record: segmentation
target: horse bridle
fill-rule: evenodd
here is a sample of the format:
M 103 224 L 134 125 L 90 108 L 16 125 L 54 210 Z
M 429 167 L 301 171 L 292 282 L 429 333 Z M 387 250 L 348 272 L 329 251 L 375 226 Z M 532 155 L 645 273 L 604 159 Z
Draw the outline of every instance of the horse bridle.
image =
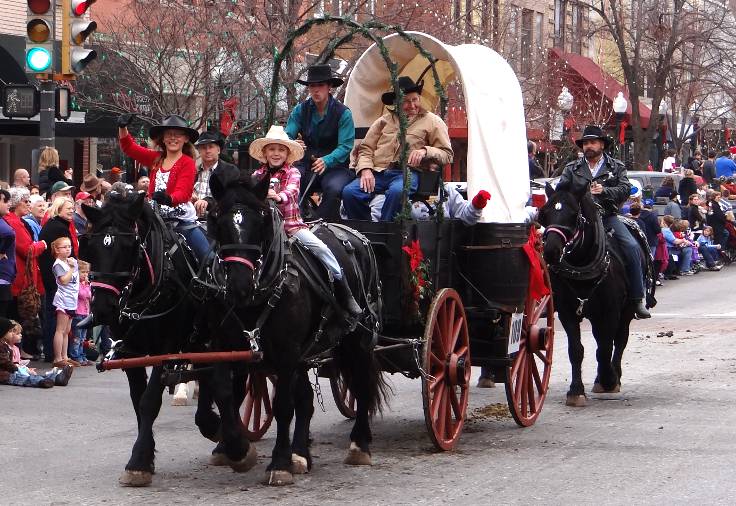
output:
M 570 250 L 572 245 L 579 239 L 583 237 L 584 233 L 584 228 L 587 223 L 586 219 L 580 211 L 578 214 L 575 228 L 560 225 L 558 226 L 552 226 L 546 227 L 543 236 L 544 241 L 550 233 L 556 234 L 562 237 L 564 243 L 563 250 L 563 255 Z
M 118 297 L 122 296 L 124 291 L 129 288 L 137 277 L 140 271 L 139 265 L 141 261 L 135 261 L 133 271 L 101 272 L 92 270 L 89 274 L 91 280 L 90 285 L 91 289 L 99 288 L 113 293 Z M 114 224 L 108 230 L 86 234 L 88 237 L 103 236 L 103 244 L 108 247 L 112 247 L 117 237 L 133 236 L 138 252 L 138 259 L 144 258 L 146 262 L 152 285 L 154 281 L 154 269 L 146 248 L 146 241 L 142 241 L 136 224 L 133 232 L 129 232 L 117 231 Z M 128 280 L 124 287 L 115 286 L 112 281 L 118 279 Z M 114 278 L 106 283 L 103 278 Z M 109 245 L 105 243 L 109 240 Z

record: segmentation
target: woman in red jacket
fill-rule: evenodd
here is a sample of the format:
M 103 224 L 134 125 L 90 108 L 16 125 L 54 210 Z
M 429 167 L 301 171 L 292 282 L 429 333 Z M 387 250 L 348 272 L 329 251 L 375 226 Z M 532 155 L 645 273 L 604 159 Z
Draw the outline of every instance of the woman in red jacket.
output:
M 17 298 L 20 293 L 32 283 L 41 295 L 44 296 L 44 288 L 38 267 L 37 258 L 47 247 L 46 241 L 33 241 L 28 225 L 21 218 L 30 212 L 30 193 L 28 189 L 23 187 L 13 187 L 9 190 L 10 196 L 10 212 L 3 217 L 15 232 L 16 240 L 16 276 L 11 286 L 11 292 L 14 302 L 17 303 Z M 24 331 L 23 351 L 31 355 L 37 355 L 38 351 L 34 336 Z M 26 262 L 30 256 L 30 271 L 33 279 L 28 279 L 26 275 Z M 31 358 L 25 356 L 21 358 Z
M 209 245 L 206 235 L 198 223 L 195 209 L 191 201 L 196 175 L 194 142 L 199 136 L 198 132 L 188 126 L 185 119 L 177 115 L 170 115 L 164 118 L 161 124 L 151 127 L 148 135 L 159 149 L 154 150 L 145 148 L 137 144 L 127 130 L 127 125 L 134 119 L 134 114 L 125 114 L 118 117 L 119 139 L 121 148 L 125 154 L 143 165 L 151 167 L 150 182 L 148 193 L 149 197 L 161 205 L 161 214 L 165 219 L 177 221 L 175 229 L 184 236 L 188 244 L 200 261 L 204 260 L 209 250 Z

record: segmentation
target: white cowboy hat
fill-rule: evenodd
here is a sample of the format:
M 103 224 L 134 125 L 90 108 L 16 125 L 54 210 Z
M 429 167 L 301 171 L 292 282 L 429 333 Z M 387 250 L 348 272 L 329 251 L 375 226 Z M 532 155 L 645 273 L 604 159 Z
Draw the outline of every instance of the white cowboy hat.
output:
M 290 139 L 286 133 L 283 126 L 272 125 L 265 137 L 254 140 L 250 145 L 249 150 L 250 156 L 262 163 L 267 163 L 262 149 L 269 144 L 281 144 L 289 149 L 289 154 L 287 158 L 287 163 L 291 164 L 295 161 L 300 160 L 304 155 L 304 150 L 298 143 Z

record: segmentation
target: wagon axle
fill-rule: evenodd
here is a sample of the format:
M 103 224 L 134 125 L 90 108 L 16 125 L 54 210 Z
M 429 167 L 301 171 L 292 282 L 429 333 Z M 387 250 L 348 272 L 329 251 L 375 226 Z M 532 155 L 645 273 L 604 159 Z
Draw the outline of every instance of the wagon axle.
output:
M 445 375 L 448 379 L 450 385 L 455 386 L 459 385 L 464 387 L 467 383 L 466 368 L 466 361 L 465 357 L 459 355 L 451 352 L 445 362 Z

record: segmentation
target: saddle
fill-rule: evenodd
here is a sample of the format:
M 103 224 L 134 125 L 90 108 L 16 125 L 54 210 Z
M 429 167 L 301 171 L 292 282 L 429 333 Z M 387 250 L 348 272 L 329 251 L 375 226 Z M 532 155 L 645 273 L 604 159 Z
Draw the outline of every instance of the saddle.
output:
M 623 215 L 616 216 L 626 227 L 629 232 L 634 238 L 639 246 L 640 257 L 643 261 L 643 271 L 645 278 L 645 285 L 646 301 L 647 307 L 653 307 L 657 304 L 654 295 L 654 288 L 657 277 L 657 273 L 655 269 L 648 242 L 644 233 L 641 229 L 636 221 Z M 611 229 L 607 228 L 606 232 L 611 253 L 618 258 L 622 265 L 625 265 L 622 247 L 620 243 Z

